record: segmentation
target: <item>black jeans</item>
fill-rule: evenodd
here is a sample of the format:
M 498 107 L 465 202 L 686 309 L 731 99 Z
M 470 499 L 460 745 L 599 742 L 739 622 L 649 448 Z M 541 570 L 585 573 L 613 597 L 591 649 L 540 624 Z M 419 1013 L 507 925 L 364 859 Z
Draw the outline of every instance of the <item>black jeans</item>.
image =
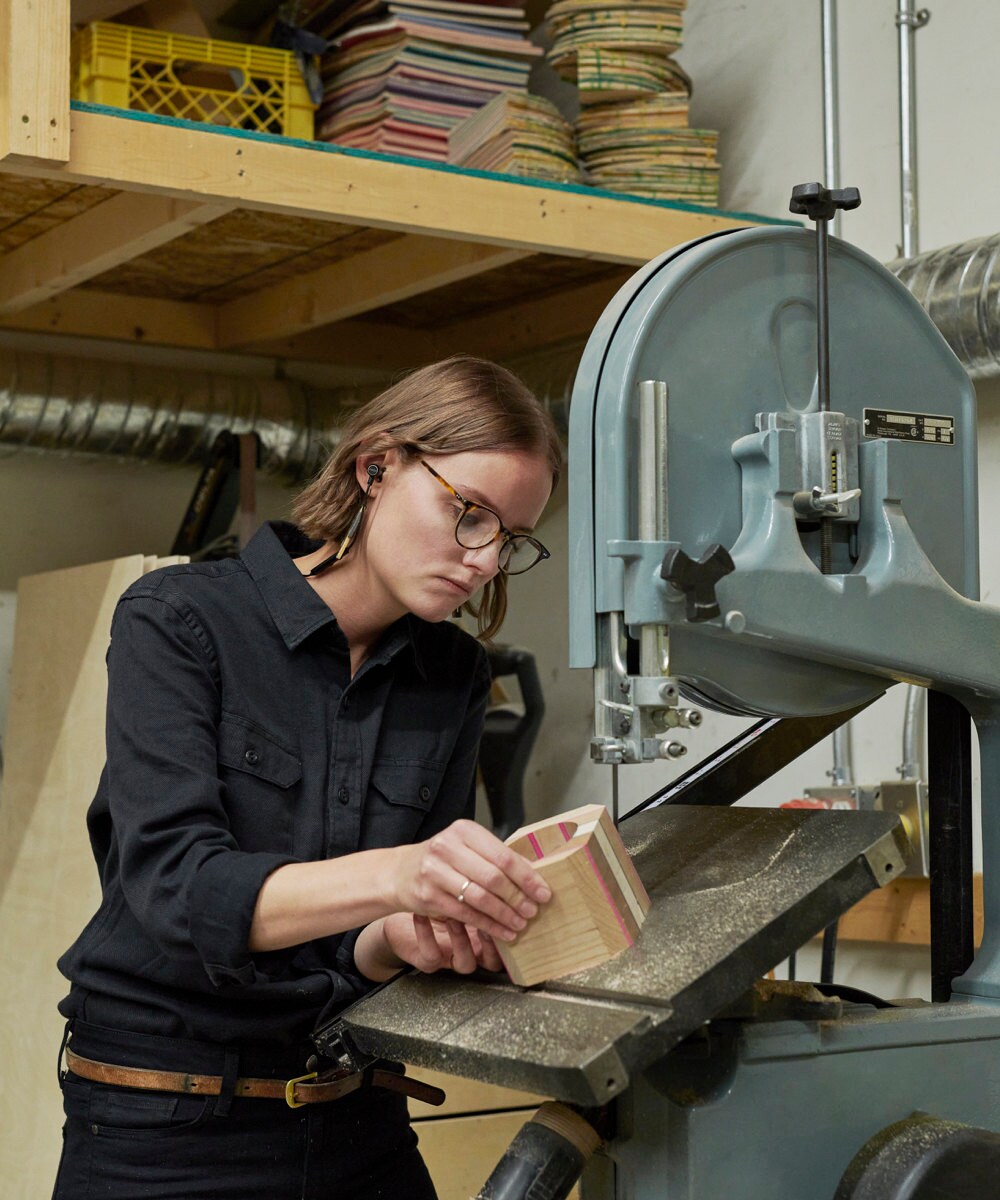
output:
M 67 1074 L 62 1081 L 65 1108 L 64 1145 L 53 1200 L 294 1200 L 435 1200 L 435 1191 L 418 1151 L 403 1096 L 377 1089 L 355 1093 L 336 1101 L 293 1109 L 277 1099 L 236 1098 L 220 1105 L 218 1098 L 138 1090 L 95 1083 Z M 126 1040 L 130 1050 L 102 1060 L 167 1069 L 204 1070 L 197 1062 L 183 1069 L 177 1061 L 137 1061 L 150 1047 L 141 1044 L 136 1054 L 133 1035 L 115 1035 Z M 97 1057 L 92 1040 L 74 1033 L 72 1045 L 84 1057 Z

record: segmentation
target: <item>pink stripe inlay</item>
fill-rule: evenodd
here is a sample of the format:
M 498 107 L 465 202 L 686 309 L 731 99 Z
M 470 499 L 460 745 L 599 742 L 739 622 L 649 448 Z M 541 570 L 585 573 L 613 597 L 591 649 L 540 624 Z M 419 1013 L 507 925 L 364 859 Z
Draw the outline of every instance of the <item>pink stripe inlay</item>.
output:
M 584 846 L 583 850 L 594 871 L 596 877 L 602 889 L 610 907 L 619 925 L 626 940 L 627 946 L 634 945 L 634 940 L 609 890 L 588 846 Z
M 544 853 L 535 833 L 528 833 L 528 841 L 535 853 L 538 860 L 544 858 Z

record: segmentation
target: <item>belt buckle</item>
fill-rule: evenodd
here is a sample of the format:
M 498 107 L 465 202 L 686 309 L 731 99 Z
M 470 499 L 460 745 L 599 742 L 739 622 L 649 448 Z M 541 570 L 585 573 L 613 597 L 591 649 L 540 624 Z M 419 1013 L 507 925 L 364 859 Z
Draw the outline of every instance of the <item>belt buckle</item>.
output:
M 294 1090 L 296 1084 L 308 1081 L 317 1078 L 318 1071 L 312 1071 L 301 1076 L 288 1080 L 285 1086 L 285 1100 L 287 1105 L 291 1108 L 305 1107 L 306 1101 L 299 1101 L 295 1099 Z

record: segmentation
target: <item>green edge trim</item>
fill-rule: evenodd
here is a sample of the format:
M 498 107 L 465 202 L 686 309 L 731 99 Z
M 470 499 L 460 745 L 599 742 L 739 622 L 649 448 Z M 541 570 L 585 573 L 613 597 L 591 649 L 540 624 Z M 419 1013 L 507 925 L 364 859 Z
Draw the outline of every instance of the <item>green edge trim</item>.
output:
M 291 138 L 279 135 L 244 130 L 79 101 L 71 101 L 71 110 L 180 128 L 212 136 L 232 137 L 391 164 L 402 164 L 463 177 L 496 180 L 523 187 L 546 189 L 558 192 L 607 198 L 620 202 L 752 222 L 759 225 L 802 226 L 799 221 L 750 213 L 721 210 L 687 202 L 650 199 L 579 184 L 572 184 L 465 168 L 401 155 L 394 155 L 359 149 L 326 142 Z

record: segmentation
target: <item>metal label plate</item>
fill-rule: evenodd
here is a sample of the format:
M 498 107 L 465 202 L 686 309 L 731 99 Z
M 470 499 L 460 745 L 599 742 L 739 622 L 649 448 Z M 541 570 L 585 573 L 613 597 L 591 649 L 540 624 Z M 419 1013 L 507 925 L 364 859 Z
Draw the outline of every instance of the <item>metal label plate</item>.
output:
M 863 434 L 868 439 L 887 438 L 929 444 L 955 446 L 955 419 L 949 416 L 869 408 L 863 408 Z

